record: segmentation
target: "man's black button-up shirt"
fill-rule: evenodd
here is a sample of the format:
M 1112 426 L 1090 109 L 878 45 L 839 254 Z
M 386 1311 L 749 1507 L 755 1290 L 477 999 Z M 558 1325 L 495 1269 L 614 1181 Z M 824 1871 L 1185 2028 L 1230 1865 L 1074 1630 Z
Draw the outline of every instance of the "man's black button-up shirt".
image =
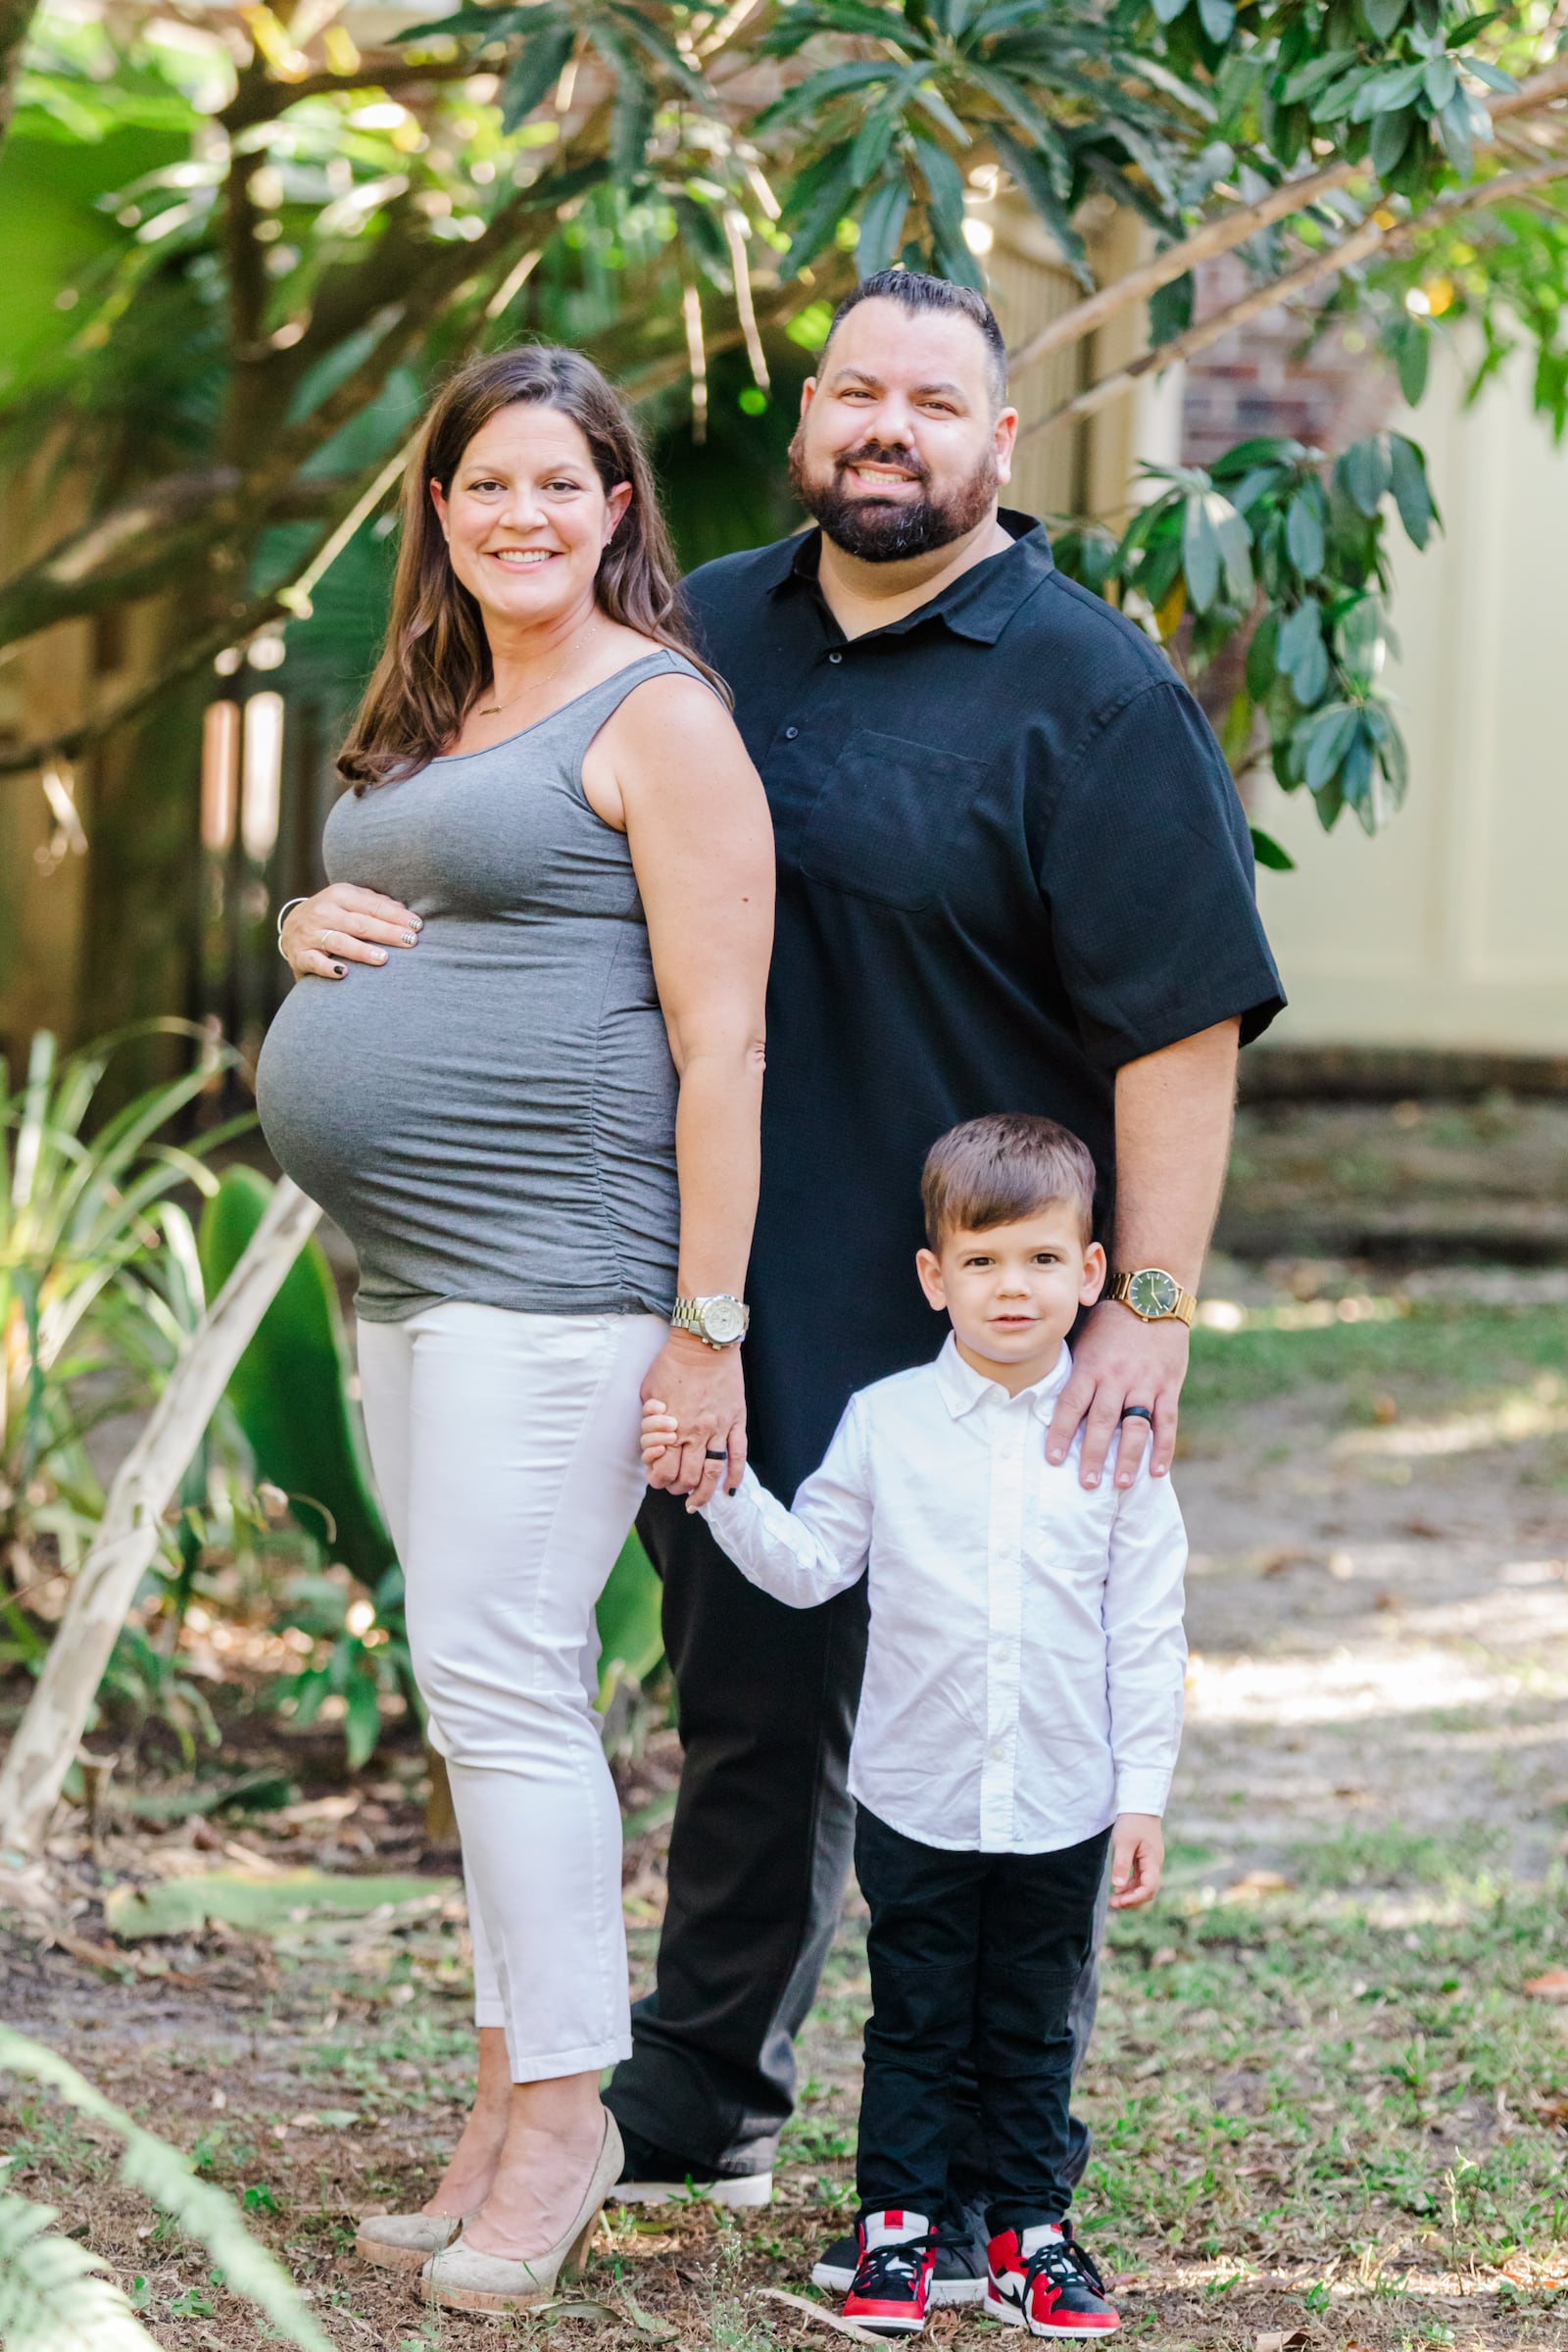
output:
M 847 641 L 817 587 L 818 532 L 706 564 L 685 587 L 700 645 L 734 692 L 736 719 L 770 800 L 778 861 L 777 934 L 769 989 L 760 1204 L 749 1285 L 754 1319 L 746 1350 L 753 1451 L 760 1475 L 786 1498 L 818 1461 L 852 1391 L 935 1352 L 944 1331 L 919 1293 L 912 1258 L 922 1239 L 917 1183 L 926 1150 L 952 1124 L 992 1110 L 1041 1111 L 1082 1136 L 1101 1169 L 1103 1217 L 1113 1175 L 1113 1084 L 1119 1066 L 1236 1015 L 1246 1042 L 1264 1028 L 1284 1000 L 1254 904 L 1250 836 L 1228 769 L 1205 719 L 1157 648 L 1124 617 L 1057 572 L 1039 523 L 1004 513 L 1013 547 L 966 571 L 928 605 L 874 632 Z

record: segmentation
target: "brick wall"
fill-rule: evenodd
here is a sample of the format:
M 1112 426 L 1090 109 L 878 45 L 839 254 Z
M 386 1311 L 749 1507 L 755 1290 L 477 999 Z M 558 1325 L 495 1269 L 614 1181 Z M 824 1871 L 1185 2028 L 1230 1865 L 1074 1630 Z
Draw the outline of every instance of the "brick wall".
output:
M 1361 330 L 1350 324 L 1335 328 L 1302 357 L 1305 338 L 1301 314 L 1281 308 L 1229 335 L 1188 364 L 1184 401 L 1183 457 L 1187 463 L 1204 465 L 1238 440 L 1257 434 L 1289 435 L 1335 455 L 1349 441 L 1386 423 L 1399 398 L 1392 372 L 1361 338 Z M 1200 270 L 1194 316 L 1204 318 L 1241 297 L 1250 281 L 1240 258 L 1228 254 Z

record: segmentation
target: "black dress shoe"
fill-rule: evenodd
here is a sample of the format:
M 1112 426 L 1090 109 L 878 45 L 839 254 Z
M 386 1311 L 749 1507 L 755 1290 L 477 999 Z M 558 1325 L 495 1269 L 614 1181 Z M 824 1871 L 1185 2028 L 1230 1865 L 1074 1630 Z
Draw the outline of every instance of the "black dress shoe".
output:
M 654 2145 L 633 2132 L 622 2132 L 625 2159 L 619 2181 L 610 2193 L 610 2202 L 659 2204 L 676 2200 L 703 2199 L 732 2209 L 752 2209 L 769 2205 L 772 2195 L 772 2171 L 732 2174 L 719 2173 L 713 2166 Z M 982 2256 L 980 2292 L 984 2290 L 984 2260 Z
M 960 2225 L 943 2222 L 937 2230 L 935 2257 L 927 2297 L 933 2307 L 983 2302 L 987 2291 L 988 2270 L 986 2245 Z M 853 2231 L 830 2244 L 810 2273 L 811 2282 L 830 2292 L 847 2294 L 853 2282 L 859 2255 L 858 2235 Z

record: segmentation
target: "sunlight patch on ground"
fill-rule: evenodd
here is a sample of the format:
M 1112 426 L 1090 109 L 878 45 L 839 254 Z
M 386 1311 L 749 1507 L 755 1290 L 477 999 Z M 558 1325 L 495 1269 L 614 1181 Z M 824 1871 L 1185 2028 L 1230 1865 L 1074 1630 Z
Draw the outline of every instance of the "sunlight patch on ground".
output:
M 1348 1432 L 1336 1439 L 1330 1451 L 1340 1457 L 1370 1456 L 1412 1458 L 1461 1454 L 1525 1443 L 1538 1438 L 1568 1431 L 1568 1382 L 1550 1373 L 1542 1375 L 1526 1387 L 1506 1392 L 1488 1409 L 1392 1427 Z
M 1214 1660 L 1196 1652 L 1189 1661 L 1188 1715 L 1196 1723 L 1247 1722 L 1279 1726 L 1334 1722 L 1375 1715 L 1426 1713 L 1434 1709 L 1472 1706 L 1513 1698 L 1522 1689 L 1517 1676 L 1487 1672 L 1434 1647 L 1394 1651 L 1341 1649 L 1326 1657 Z

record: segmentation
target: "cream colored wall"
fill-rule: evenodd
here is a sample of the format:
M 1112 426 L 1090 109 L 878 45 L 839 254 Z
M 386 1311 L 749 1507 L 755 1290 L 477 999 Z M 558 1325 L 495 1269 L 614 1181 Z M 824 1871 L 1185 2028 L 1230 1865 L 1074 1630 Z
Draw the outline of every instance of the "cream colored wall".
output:
M 1462 410 L 1460 368 L 1443 354 L 1420 411 L 1392 420 L 1425 446 L 1446 533 L 1421 556 L 1406 548 L 1397 558 L 1393 618 L 1404 651 L 1389 681 L 1402 699 L 1412 776 L 1405 809 L 1371 842 L 1348 815 L 1325 837 L 1304 795 L 1285 796 L 1269 783 L 1255 797 L 1254 815 L 1299 861 L 1296 874 L 1259 873 L 1259 899 L 1292 1004 L 1271 1034 L 1272 1042 L 1468 1049 L 1563 1054 L 1568 1049 L 1568 604 L 1562 555 L 1568 544 L 1568 457 L 1532 414 L 1521 374 L 1493 386 L 1474 410 Z

